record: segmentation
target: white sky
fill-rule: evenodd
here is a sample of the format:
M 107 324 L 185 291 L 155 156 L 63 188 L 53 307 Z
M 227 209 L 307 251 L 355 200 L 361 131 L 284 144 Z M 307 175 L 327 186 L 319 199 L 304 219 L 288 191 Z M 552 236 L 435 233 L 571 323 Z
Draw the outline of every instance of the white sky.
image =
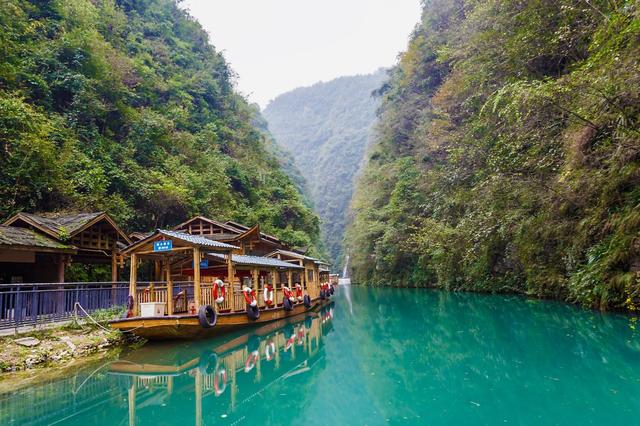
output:
M 395 63 L 398 53 L 406 49 L 409 36 L 420 17 L 420 0 L 185 0 L 182 4 L 206 29 L 216 50 L 223 51 L 225 57 L 238 76 L 238 89 L 252 101 L 265 107 L 268 101 L 280 94 L 300 86 L 307 86 L 319 81 L 326 81 L 339 76 L 370 73 L 381 67 L 389 67 Z

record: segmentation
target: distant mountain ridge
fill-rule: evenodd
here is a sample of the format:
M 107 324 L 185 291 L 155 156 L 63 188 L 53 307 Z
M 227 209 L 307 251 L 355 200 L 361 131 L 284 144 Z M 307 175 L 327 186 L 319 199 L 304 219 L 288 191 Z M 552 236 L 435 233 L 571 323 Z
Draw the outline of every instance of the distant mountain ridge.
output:
M 353 190 L 353 181 L 362 163 L 371 135 L 371 128 L 376 119 L 377 99 L 371 94 L 380 87 L 387 78 L 386 70 L 381 69 L 371 74 L 342 77 L 326 82 L 320 82 L 308 87 L 298 88 L 279 96 L 266 107 L 262 114 L 268 122 L 269 130 L 279 144 L 292 154 L 296 167 L 304 177 L 309 195 L 322 221 L 322 238 L 334 264 L 341 255 L 343 237 L 348 209 Z

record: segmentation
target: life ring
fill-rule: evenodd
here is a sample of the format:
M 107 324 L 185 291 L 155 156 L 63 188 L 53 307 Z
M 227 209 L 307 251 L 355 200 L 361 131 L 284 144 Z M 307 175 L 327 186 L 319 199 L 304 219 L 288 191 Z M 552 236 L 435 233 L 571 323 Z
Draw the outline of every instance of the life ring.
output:
M 252 352 L 251 353 L 245 362 L 245 366 L 244 371 L 247 373 L 251 371 L 255 366 L 260 356 L 258 351 L 256 350 Z
M 304 305 L 306 308 L 310 308 L 311 306 L 311 300 L 309 295 L 305 295 L 303 299 Z
M 296 337 L 295 333 L 291 335 L 289 339 L 285 342 L 284 349 L 285 353 L 287 351 L 294 345 Z
M 199 308 L 198 315 L 198 319 L 200 326 L 206 329 L 214 327 L 217 321 L 217 316 L 215 310 L 209 305 L 204 305 Z
M 227 382 L 227 376 L 226 369 L 222 368 L 220 370 L 216 370 L 214 377 L 214 389 L 216 397 L 220 396 L 226 390 Z M 220 380 L 222 380 L 222 387 L 220 387 Z
M 283 307 L 285 311 L 290 311 L 293 309 L 293 305 L 289 298 L 285 298 L 283 301 Z
M 275 342 L 274 343 L 272 339 L 271 341 L 266 344 L 264 349 L 265 357 L 267 361 L 271 361 L 274 357 L 276 349 Z
M 270 307 L 274 304 L 274 293 L 273 286 L 270 284 L 266 284 L 264 287 L 263 294 L 263 298 L 266 305 Z
M 296 300 L 293 294 L 293 293 L 288 287 L 284 286 L 283 287 L 283 291 L 284 299 L 288 299 L 290 301 L 292 305 L 294 304 Z
M 303 296 L 302 287 L 300 284 L 296 284 L 296 298 L 298 302 L 302 302 L 303 300 Z
M 219 279 L 216 279 L 213 285 L 213 298 L 217 304 L 221 304 L 224 302 L 226 295 L 226 289 L 223 281 Z
M 260 311 L 258 307 L 259 306 L 253 306 L 248 304 L 246 308 L 246 312 L 249 319 L 253 321 L 259 319 L 260 315 Z
M 243 293 L 245 300 L 247 304 L 253 307 L 257 307 L 257 301 L 256 297 L 255 290 L 252 289 L 248 287 L 244 287 L 243 289 Z

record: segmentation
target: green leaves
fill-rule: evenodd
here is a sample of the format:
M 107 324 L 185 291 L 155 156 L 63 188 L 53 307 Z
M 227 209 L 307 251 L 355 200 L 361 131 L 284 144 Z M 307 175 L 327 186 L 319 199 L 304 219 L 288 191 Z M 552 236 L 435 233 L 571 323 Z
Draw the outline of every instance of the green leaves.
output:
M 210 45 L 203 29 L 172 1 L 69 0 L 50 2 L 29 2 L 25 0 L 0 1 L 0 189 L 0 219 L 18 211 L 79 210 L 107 210 L 128 230 L 144 230 L 175 225 L 196 214 L 253 224 L 264 220 L 268 232 L 290 236 L 292 241 L 311 247 L 318 239 L 318 220 L 302 201 L 291 181 L 277 167 L 277 160 L 266 150 L 262 134 L 252 125 L 256 111 L 233 91 L 230 71 L 223 57 Z
M 355 218 L 350 231 L 355 279 L 489 291 L 515 291 L 542 297 L 555 297 L 604 309 L 614 307 L 634 309 L 640 301 L 640 256 L 638 208 L 640 124 L 640 43 L 640 16 L 637 3 L 556 1 L 452 1 L 426 3 L 422 22 L 399 64 L 384 99 L 375 159 L 368 163 L 355 198 Z M 399 184 L 407 178 L 406 169 L 396 167 L 398 158 L 412 158 L 419 170 L 418 177 Z M 438 52 L 439 65 L 430 62 L 434 52 Z M 437 87 L 432 87 L 434 75 L 442 77 Z

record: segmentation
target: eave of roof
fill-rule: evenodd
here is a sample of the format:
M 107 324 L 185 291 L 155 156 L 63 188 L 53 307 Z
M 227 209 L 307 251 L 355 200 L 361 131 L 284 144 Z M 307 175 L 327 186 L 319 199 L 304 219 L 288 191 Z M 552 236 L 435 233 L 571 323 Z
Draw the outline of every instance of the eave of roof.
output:
M 140 246 L 146 244 L 160 235 L 174 239 L 176 239 L 188 244 L 200 247 L 206 249 L 216 248 L 232 250 L 239 249 L 239 247 L 206 238 L 202 236 L 183 233 L 175 231 L 158 229 L 154 233 L 147 237 L 128 246 L 124 251 L 124 253 L 130 253 Z
M 235 233 L 241 233 L 245 231 L 239 230 L 222 222 L 217 221 L 203 216 L 196 216 L 172 228 L 174 231 L 186 226 L 190 223 L 197 220 L 201 220 Z
M 54 213 L 44 214 L 36 214 L 21 212 L 6 220 L 4 225 L 11 225 L 20 220 L 59 240 L 76 235 L 89 227 L 102 220 L 106 220 L 127 243 L 131 243 L 130 239 L 110 217 L 107 213 L 103 212 L 84 213 L 74 214 L 58 214 Z
M 291 251 L 279 249 L 272 252 L 267 255 L 269 257 L 279 254 L 303 260 L 308 260 L 316 262 L 319 262 L 319 259 L 318 259 L 311 257 L 298 253 Z
M 15 227 L 4 225 L 0 225 L 0 247 L 28 249 L 33 248 L 36 252 L 38 249 L 46 251 L 56 251 L 68 253 L 73 253 L 77 250 L 72 246 L 61 243 L 53 239 L 26 228 Z
M 265 257 L 244 255 L 240 255 L 232 254 L 232 262 L 239 265 L 260 266 L 281 268 L 300 269 L 304 269 L 301 266 L 282 261 L 278 259 L 271 258 Z M 211 256 L 220 259 L 224 260 L 225 259 L 224 255 L 217 253 L 207 253 Z

